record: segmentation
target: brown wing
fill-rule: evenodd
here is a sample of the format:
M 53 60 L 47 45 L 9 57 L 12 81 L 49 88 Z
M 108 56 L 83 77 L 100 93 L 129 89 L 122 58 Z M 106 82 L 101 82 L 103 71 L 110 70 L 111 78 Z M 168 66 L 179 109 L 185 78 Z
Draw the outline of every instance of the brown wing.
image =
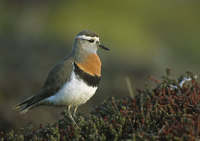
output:
M 25 104 L 27 104 L 23 107 L 22 111 L 30 107 L 31 107 L 36 104 L 42 100 L 55 94 L 63 85 L 64 84 L 68 81 L 69 81 L 71 73 L 73 68 L 72 63 L 73 63 L 73 59 L 70 57 L 66 57 L 68 58 L 65 58 L 53 67 L 51 71 L 50 71 L 43 87 L 38 93 L 31 97 L 16 106 L 21 106 Z

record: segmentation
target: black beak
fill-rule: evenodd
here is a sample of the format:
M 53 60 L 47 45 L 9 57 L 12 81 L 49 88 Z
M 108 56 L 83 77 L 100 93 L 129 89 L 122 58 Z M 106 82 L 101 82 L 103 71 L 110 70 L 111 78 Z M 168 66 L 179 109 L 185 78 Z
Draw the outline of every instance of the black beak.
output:
M 110 49 L 101 44 L 98 45 L 98 46 L 103 49 L 109 51 Z

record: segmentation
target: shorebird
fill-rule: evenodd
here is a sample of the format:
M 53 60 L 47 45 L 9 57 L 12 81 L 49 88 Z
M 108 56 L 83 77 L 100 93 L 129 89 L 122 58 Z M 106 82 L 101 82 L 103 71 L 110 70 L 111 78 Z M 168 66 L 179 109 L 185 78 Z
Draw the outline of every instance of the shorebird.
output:
M 100 43 L 99 36 L 95 32 L 84 30 L 77 35 L 74 40 L 74 44 L 71 53 L 60 61 L 51 69 L 43 86 L 38 93 L 26 99 L 20 103 L 16 105 L 16 109 L 17 108 L 21 107 L 21 114 L 26 113 L 30 109 L 37 106 L 42 105 L 63 106 L 67 106 L 70 119 L 77 125 L 71 113 L 71 107 L 75 108 L 73 113 L 74 117 L 79 106 L 89 100 L 95 93 L 98 87 L 100 81 L 101 75 L 101 62 L 99 57 L 97 53 L 98 48 L 103 48 L 101 49 L 110 50 Z

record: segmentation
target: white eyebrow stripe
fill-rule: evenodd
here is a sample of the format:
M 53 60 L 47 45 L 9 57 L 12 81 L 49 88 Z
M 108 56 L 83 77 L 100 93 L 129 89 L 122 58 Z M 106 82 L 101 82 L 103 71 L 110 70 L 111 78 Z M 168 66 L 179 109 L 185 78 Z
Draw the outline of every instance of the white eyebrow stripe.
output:
M 99 37 L 94 37 L 83 35 L 78 35 L 76 38 L 88 40 L 94 39 L 98 41 L 99 41 Z

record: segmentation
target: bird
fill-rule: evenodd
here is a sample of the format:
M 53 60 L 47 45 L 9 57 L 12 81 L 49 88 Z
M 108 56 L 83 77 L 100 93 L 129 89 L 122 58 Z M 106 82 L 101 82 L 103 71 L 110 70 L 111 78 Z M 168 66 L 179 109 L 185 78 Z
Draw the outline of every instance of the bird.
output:
M 99 36 L 93 31 L 87 30 L 83 30 L 75 37 L 73 46 L 71 52 L 61 60 L 55 65 L 53 67 L 49 72 L 45 82 L 42 88 L 34 95 L 26 99 L 15 106 L 15 108 L 21 108 L 21 114 L 28 112 L 32 108 L 42 105 L 63 107 L 67 107 L 69 117 L 73 123 L 77 125 L 73 117 L 76 113 L 78 107 L 83 104 L 87 102 L 95 93 L 99 85 L 101 77 L 101 61 L 96 51 L 100 48 L 106 50 L 110 49 L 100 43 Z M 72 106 L 74 110 L 72 117 L 71 110 Z

